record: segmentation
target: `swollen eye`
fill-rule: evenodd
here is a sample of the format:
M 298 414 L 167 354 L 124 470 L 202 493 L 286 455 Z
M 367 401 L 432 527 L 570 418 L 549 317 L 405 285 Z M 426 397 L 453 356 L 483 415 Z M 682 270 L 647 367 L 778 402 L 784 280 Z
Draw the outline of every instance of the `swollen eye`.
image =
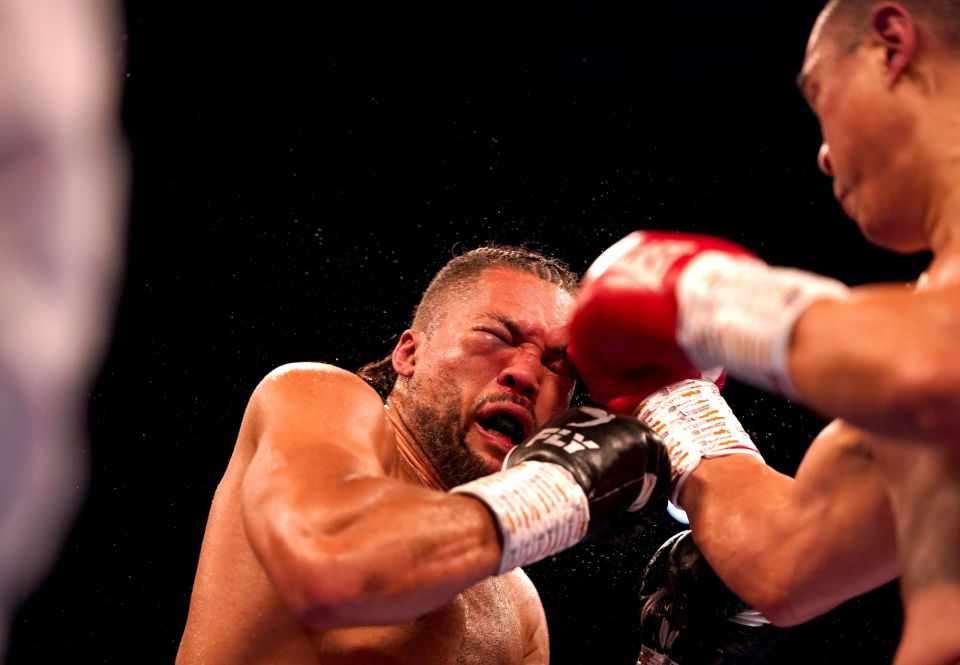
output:
M 507 344 L 512 344 L 511 339 L 506 335 L 504 333 L 491 330 L 485 328 L 481 328 L 477 331 L 483 333 L 493 338 L 502 343 Z
M 549 370 L 554 373 L 561 376 L 571 378 L 576 378 L 576 373 L 571 363 L 567 361 L 566 357 L 564 357 L 543 361 L 543 365 Z

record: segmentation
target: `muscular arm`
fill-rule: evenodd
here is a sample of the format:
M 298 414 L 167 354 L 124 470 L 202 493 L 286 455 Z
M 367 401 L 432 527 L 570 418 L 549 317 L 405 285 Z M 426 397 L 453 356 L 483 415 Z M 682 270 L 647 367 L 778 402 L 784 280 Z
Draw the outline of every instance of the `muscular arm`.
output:
M 704 460 L 684 484 L 681 500 L 691 521 L 694 538 L 713 568 L 730 588 L 778 625 L 792 625 L 811 619 L 845 601 L 898 576 L 893 523 L 886 494 L 871 459 L 861 450 L 860 431 L 837 421 L 822 432 L 808 452 L 794 479 L 777 472 L 748 455 L 737 455 Z
M 245 419 L 257 447 L 243 482 L 243 518 L 251 545 L 283 598 L 307 624 L 320 628 L 401 622 L 437 609 L 472 584 L 496 572 L 501 547 L 491 518 L 480 502 L 467 496 L 445 494 L 405 483 L 386 476 L 394 444 L 393 433 L 384 416 L 382 403 L 376 393 L 353 374 L 326 365 L 296 365 L 279 369 L 266 378 L 253 394 Z
M 854 291 L 856 297 L 845 301 L 822 301 L 814 304 L 801 316 L 794 331 L 789 360 L 791 376 L 803 400 L 815 410 L 890 437 L 954 444 L 960 433 L 960 287 L 914 292 L 904 287 L 871 287 Z
M 510 597 L 521 618 L 525 641 L 523 665 L 544 665 L 550 662 L 549 640 L 547 623 L 545 613 L 539 596 L 534 585 L 523 570 L 519 568 L 503 577 L 504 582 L 511 585 L 513 592 Z

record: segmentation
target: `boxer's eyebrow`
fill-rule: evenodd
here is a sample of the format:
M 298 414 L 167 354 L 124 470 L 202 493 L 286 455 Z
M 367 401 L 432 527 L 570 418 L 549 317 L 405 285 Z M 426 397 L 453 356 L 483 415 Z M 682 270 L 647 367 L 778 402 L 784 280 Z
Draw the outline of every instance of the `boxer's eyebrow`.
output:
M 812 109 L 814 108 L 814 101 L 815 91 L 812 90 L 815 84 L 813 79 L 815 71 L 820 67 L 823 61 L 822 55 L 818 53 L 814 53 L 806 58 L 801 69 L 796 78 L 796 84 L 801 94 Z
M 803 70 L 796 76 L 796 84 L 801 94 L 809 105 L 812 107 L 812 100 L 808 92 L 810 81 L 809 71 Z
M 514 339 L 526 339 L 527 336 L 519 324 L 505 316 L 494 312 L 486 312 L 483 314 L 501 323 L 509 332 Z M 545 351 L 559 356 L 566 357 L 567 345 L 561 345 L 563 346 L 546 347 Z

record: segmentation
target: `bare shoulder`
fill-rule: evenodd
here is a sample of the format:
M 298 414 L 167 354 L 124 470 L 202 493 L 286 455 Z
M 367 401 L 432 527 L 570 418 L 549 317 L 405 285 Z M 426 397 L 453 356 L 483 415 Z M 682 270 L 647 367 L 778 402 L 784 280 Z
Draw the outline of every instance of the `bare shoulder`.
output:
M 382 400 L 375 390 L 356 374 L 332 365 L 320 363 L 292 363 L 278 367 L 265 376 L 253 392 L 244 419 L 244 428 L 249 430 L 254 441 L 261 441 L 265 439 L 302 440 L 306 432 L 325 432 L 329 439 L 342 441 L 345 445 L 360 440 L 372 442 L 382 455 L 387 455 L 393 448 L 392 430 L 385 415 Z
M 870 459 L 872 455 L 869 443 L 870 437 L 864 430 L 840 419 L 836 419 L 828 424 L 818 435 L 811 444 L 807 456 L 818 454 L 840 455 Z
M 268 399 L 282 399 L 304 393 L 347 391 L 351 397 L 362 399 L 365 393 L 372 401 L 381 402 L 374 389 L 354 373 L 331 364 L 308 362 L 299 362 L 282 365 L 269 372 L 261 381 L 255 390 L 253 395 Z
M 313 411 L 336 413 L 353 416 L 365 412 L 370 412 L 381 418 L 383 403 L 376 391 L 354 373 L 329 364 L 301 362 L 283 365 L 273 370 L 263 378 L 254 391 L 250 401 L 250 410 L 257 414 L 263 411 L 276 414 L 279 408 L 281 413 L 287 408 L 294 409 L 306 407 Z
M 502 577 L 502 581 L 510 593 L 511 601 L 515 606 L 520 619 L 526 640 L 525 657 L 524 663 L 549 663 L 549 643 L 546 619 L 541 600 L 535 586 L 523 570 L 519 568 Z
M 528 607 L 533 606 L 538 612 L 543 610 L 539 595 L 534 585 L 530 579 L 522 569 L 518 568 L 501 577 L 505 587 L 509 591 L 514 602 L 518 606 Z
M 851 290 L 858 300 L 877 300 L 907 298 L 914 296 L 920 296 L 944 302 L 960 303 L 960 259 L 957 260 L 955 269 L 950 275 L 943 272 L 932 275 L 925 273 L 916 282 L 900 283 L 879 283 L 856 286 Z
M 866 431 L 838 419 L 826 426 L 811 444 L 797 472 L 798 490 L 809 489 L 820 492 L 832 485 L 846 485 L 852 482 L 862 483 L 865 479 L 877 477 L 878 471 L 870 442 L 870 437 Z M 881 483 L 864 483 L 859 485 L 864 492 L 871 486 L 879 491 Z

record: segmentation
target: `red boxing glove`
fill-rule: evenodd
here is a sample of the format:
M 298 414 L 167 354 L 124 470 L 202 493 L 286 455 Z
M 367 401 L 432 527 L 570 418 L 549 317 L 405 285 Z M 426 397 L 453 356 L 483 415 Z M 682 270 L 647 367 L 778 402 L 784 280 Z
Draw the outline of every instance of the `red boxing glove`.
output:
M 731 242 L 709 236 L 660 232 L 634 232 L 613 245 L 597 258 L 585 275 L 570 328 L 571 336 L 568 353 L 590 390 L 592 398 L 616 411 L 629 411 L 657 389 L 684 379 L 709 378 L 722 386 L 724 376 L 720 367 L 705 372 L 694 364 L 677 342 L 678 321 L 677 280 L 687 263 L 703 251 L 714 250 L 737 256 L 756 258 L 749 251 Z
M 704 372 L 726 367 L 732 376 L 757 386 L 792 397 L 797 397 L 786 367 L 789 343 L 795 321 L 811 302 L 823 298 L 843 298 L 848 291 L 841 283 L 798 270 L 770 267 L 740 245 L 718 238 L 703 235 L 657 232 L 633 232 L 605 251 L 587 271 L 571 324 L 570 357 L 582 375 L 594 399 L 616 411 L 629 410 L 659 388 L 690 378 L 707 378 Z

